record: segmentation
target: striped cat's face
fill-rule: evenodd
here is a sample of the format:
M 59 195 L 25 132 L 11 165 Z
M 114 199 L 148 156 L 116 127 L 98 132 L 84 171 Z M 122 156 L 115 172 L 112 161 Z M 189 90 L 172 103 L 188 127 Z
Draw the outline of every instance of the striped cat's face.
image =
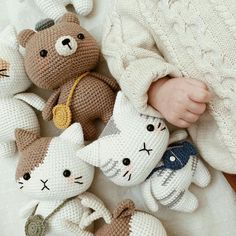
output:
M 27 78 L 24 67 L 23 60 L 22 56 L 21 56 L 19 51 L 19 47 L 17 43 L 16 34 L 14 28 L 9 25 L 4 31 L 0 33 L 0 97 L 10 96 L 24 91 L 31 85 L 31 81 Z
M 148 176 L 155 167 L 162 157 L 168 145 L 169 137 L 169 132 L 165 124 L 161 119 L 142 115 L 137 112 L 123 95 L 119 94 L 116 103 L 113 115 L 114 124 L 118 130 L 116 134 L 112 134 L 101 138 L 79 151 L 78 156 L 83 160 L 91 164 L 100 168 L 104 174 L 114 183 L 121 186 L 132 186 L 137 185 L 145 181 Z
M 19 163 L 16 177 L 18 185 L 21 191 L 36 199 L 47 200 L 63 200 L 80 194 L 86 191 L 90 186 L 93 180 L 94 172 L 94 168 L 76 157 L 76 152 L 83 146 L 82 131 L 81 127 L 77 124 L 74 124 L 59 137 L 49 138 L 38 138 L 28 147 L 21 153 L 24 155 L 21 159 Z M 22 140 L 18 134 L 17 142 L 19 145 Z

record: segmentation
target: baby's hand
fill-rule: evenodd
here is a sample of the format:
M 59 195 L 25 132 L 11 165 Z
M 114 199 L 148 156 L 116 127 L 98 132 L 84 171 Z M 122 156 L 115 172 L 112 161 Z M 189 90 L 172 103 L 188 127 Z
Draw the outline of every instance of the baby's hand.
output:
M 150 88 L 148 93 L 149 99 L 149 104 L 152 106 L 162 114 L 166 120 L 177 127 L 186 128 L 190 126 L 197 121 L 206 109 L 206 104 L 211 100 L 211 95 L 207 88 L 207 86 L 202 82 L 195 80 L 186 79 L 182 78 L 178 78 L 168 79 L 164 78 L 153 83 Z

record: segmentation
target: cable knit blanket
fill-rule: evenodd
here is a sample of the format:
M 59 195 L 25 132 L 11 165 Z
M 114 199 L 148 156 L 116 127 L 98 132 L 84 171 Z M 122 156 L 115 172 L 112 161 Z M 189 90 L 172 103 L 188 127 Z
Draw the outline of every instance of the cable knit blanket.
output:
M 203 190 L 194 187 L 190 190 L 200 199 L 200 207 L 194 214 L 182 214 L 161 208 L 157 215 L 164 225 L 167 230 L 169 236 L 232 236 L 236 235 L 236 200 L 235 195 L 224 178 L 222 174 L 211 169 L 211 172 L 213 180 L 211 185 L 207 189 Z M 0 236 L 23 236 L 24 221 L 19 217 L 19 210 L 28 200 L 17 190 L 14 179 L 16 162 L 18 157 L 1 160 L 0 171 L 0 177 L 1 181 L 0 188 Z M 18 31 L 24 28 L 33 28 L 36 22 L 45 17 L 35 5 L 32 0 L 0 0 L 0 30 L 10 23 L 15 25 Z M 117 203 L 126 198 L 130 198 L 136 202 L 138 208 L 146 210 L 144 203 L 138 190 L 129 188 L 122 188 L 114 185 L 98 171 L 91 191 L 97 194 L 107 205 L 110 209 L 114 209 Z M 88 19 L 82 18 L 81 23 L 96 37 L 98 41 L 101 41 L 102 29 L 103 24 L 106 13 L 109 9 L 109 5 L 114 0 L 95 0 L 95 8 L 93 13 Z M 43 135 L 57 135 L 57 132 L 50 123 L 46 123 L 40 118 Z M 32 90 L 45 98 L 50 95 L 42 90 L 32 88 Z M 101 61 L 99 70 L 108 74 L 104 60 Z

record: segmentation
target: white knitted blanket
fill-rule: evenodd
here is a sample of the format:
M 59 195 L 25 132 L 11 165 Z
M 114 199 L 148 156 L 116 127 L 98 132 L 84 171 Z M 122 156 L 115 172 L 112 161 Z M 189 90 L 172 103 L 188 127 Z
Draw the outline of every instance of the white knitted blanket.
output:
M 200 204 L 200 209 L 193 214 L 183 214 L 171 211 L 161 208 L 157 215 L 166 228 L 169 236 L 232 236 L 236 235 L 236 204 L 235 195 L 230 188 L 222 175 L 218 172 L 211 170 L 213 182 L 208 188 L 204 190 L 194 187 L 190 190 L 199 198 Z M 24 221 L 19 218 L 18 210 L 29 200 L 18 191 L 14 179 L 17 156 L 13 159 L 9 159 L 1 160 L 0 169 L 0 236 L 23 236 Z M 0 0 L 0 30 L 9 23 L 14 23 L 18 31 L 26 27 L 33 27 L 36 22 L 44 16 L 35 5 L 32 0 Z M 123 188 L 114 185 L 98 171 L 91 191 L 103 200 L 110 209 L 114 209 L 117 203 L 126 198 L 132 198 L 140 209 L 145 209 L 144 203 L 137 189 Z M 105 12 L 109 4 L 112 0 L 95 0 L 95 9 L 93 14 L 87 19 L 82 19 L 81 22 L 100 41 Z M 57 131 L 48 123 L 42 122 L 42 118 L 40 120 L 43 135 L 58 135 Z M 34 91 L 45 98 L 47 98 L 49 94 L 33 88 Z M 102 60 L 100 69 L 106 71 L 104 62 Z

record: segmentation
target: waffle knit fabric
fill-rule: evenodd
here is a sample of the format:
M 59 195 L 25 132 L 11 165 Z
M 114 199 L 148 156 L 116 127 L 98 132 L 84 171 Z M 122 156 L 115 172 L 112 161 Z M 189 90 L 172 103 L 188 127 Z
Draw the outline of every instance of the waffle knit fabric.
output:
M 118 205 L 114 212 L 111 224 L 102 226 L 95 234 L 95 236 L 152 236 L 167 236 L 166 232 L 160 221 L 156 218 L 144 212 L 136 211 L 134 203 L 130 200 L 125 200 Z
M 86 162 L 100 168 L 102 171 L 111 181 L 120 186 L 132 186 L 140 184 L 145 180 L 161 159 L 168 145 L 169 139 L 169 132 L 163 120 L 152 117 L 144 116 L 137 112 L 135 108 L 123 93 L 119 92 L 116 99 L 113 114 L 113 121 L 116 128 L 117 132 L 113 134 L 108 134 L 100 138 L 84 148 L 78 151 L 77 156 Z
M 37 117 L 32 107 L 42 111 L 44 107 L 45 103 L 42 99 L 35 94 L 31 93 L 23 93 L 30 87 L 31 83 L 27 77 L 24 68 L 23 58 L 20 56 L 19 47 L 15 30 L 13 26 L 8 26 L 4 31 L 0 33 L 0 107 L 1 111 L 0 128 L 1 132 L 0 137 L 0 157 L 8 157 L 13 156 L 16 150 L 15 139 L 15 128 L 21 128 L 36 132 L 39 132 L 39 125 Z
M 107 21 L 103 39 L 103 52 L 108 62 L 110 70 L 119 83 L 122 89 L 139 111 L 145 114 L 159 116 L 158 112 L 147 104 L 147 92 L 151 83 L 165 76 L 176 77 L 185 77 L 200 80 L 206 83 L 213 94 L 208 110 L 197 123 L 189 129 L 190 135 L 198 147 L 203 158 L 216 169 L 236 174 L 236 137 L 235 123 L 236 119 L 235 84 L 236 59 L 235 55 L 236 47 L 236 4 L 234 0 L 207 0 L 203 1 L 195 0 L 145 0 L 115 1 L 114 9 Z
M 29 77 L 38 87 L 54 91 L 49 99 L 43 113 L 44 120 L 51 120 L 53 108 L 59 104 L 66 104 L 68 98 L 71 90 L 77 78 L 85 73 L 94 69 L 99 61 L 99 48 L 94 38 L 84 29 L 80 26 L 79 21 L 76 15 L 72 13 L 66 13 L 58 23 L 44 30 L 42 25 L 39 27 L 43 29 L 38 32 L 31 30 L 25 30 L 20 33 L 18 37 L 22 46 L 26 48 L 25 61 L 25 65 L 26 71 Z M 97 132 L 95 127 L 94 120 L 99 119 L 106 123 L 112 114 L 116 93 L 120 89 L 115 80 L 106 77 L 95 72 L 91 72 L 82 79 L 76 87 L 72 97 L 70 107 L 72 114 L 72 123 L 79 122 L 82 126 L 84 130 L 85 139 L 90 140 L 96 138 Z
M 204 165 L 202 161 L 197 157 L 197 153 L 189 142 L 185 141 L 170 145 L 167 150 L 163 157 L 162 161 L 158 164 L 157 168 L 153 171 L 149 178 L 142 184 L 141 188 L 144 199 L 149 209 L 154 212 L 158 210 L 158 203 L 162 204 L 170 209 L 183 212 L 192 212 L 197 209 L 198 205 L 198 200 L 194 194 L 189 191 L 189 186 L 193 183 L 198 186 L 203 188 L 208 186 L 210 182 L 210 173 Z
M 66 6 L 70 4 L 71 4 L 74 6 L 75 10 L 79 15 L 86 16 L 90 14 L 93 9 L 93 0 L 35 0 L 35 2 L 44 13 L 49 17 L 55 20 L 57 20 L 67 12 Z
M 80 124 L 75 123 L 67 129 L 58 137 L 40 137 L 38 134 L 20 129 L 16 129 L 17 144 L 22 156 L 19 161 L 16 173 L 16 177 L 17 183 L 21 191 L 36 200 L 29 204 L 21 214 L 25 217 L 29 217 L 37 205 L 36 215 L 40 215 L 45 218 L 49 215 L 60 205 L 67 199 L 74 198 L 65 204 L 63 208 L 51 217 L 49 219 L 48 233 L 51 232 L 65 233 L 71 232 L 76 235 L 89 236 L 94 235 L 86 229 L 92 222 L 102 217 L 108 223 L 110 223 L 110 214 L 101 201 L 91 193 L 86 192 L 93 180 L 94 174 L 94 168 L 76 157 L 76 153 L 84 144 L 83 133 Z

